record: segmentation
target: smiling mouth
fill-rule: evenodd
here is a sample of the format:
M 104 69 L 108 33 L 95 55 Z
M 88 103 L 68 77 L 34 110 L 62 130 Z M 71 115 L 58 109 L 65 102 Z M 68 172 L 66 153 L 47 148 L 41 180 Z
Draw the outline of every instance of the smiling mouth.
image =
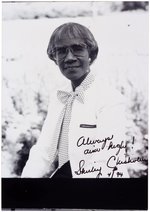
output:
M 65 67 L 65 69 L 78 68 L 80 67 L 78 66 L 67 66 L 69 67 Z

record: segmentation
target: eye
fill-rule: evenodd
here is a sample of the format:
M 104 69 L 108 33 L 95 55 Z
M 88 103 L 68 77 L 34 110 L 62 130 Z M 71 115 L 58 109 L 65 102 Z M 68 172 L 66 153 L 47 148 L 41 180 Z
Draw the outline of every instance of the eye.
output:
M 84 51 L 85 47 L 81 45 L 73 45 L 72 48 L 74 52 L 80 52 Z
M 57 54 L 65 54 L 66 52 L 66 48 L 64 47 L 60 47 L 62 48 L 57 48 L 56 51 Z

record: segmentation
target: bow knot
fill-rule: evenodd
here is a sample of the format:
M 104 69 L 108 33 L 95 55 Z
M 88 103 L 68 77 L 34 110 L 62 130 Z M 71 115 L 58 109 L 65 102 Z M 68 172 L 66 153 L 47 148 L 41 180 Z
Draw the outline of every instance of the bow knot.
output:
M 78 90 L 77 90 L 74 92 L 69 92 L 58 90 L 57 92 L 57 96 L 60 101 L 64 104 L 66 104 L 67 103 L 69 99 L 73 101 L 75 98 L 81 103 L 84 103 L 84 99 L 83 92 Z
M 89 88 L 90 84 L 94 81 L 94 77 L 90 72 L 81 84 L 80 86 L 76 87 L 76 88 L 75 92 L 69 92 L 71 93 L 64 91 L 58 90 L 57 93 L 58 99 L 64 104 L 66 104 L 70 98 L 71 102 L 72 101 L 76 98 L 80 103 L 84 104 L 84 91 L 85 91 Z

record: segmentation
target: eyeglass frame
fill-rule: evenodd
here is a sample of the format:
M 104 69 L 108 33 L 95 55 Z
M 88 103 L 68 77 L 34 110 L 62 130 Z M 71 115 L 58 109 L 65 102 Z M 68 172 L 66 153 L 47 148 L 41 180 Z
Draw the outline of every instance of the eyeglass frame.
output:
M 57 58 L 58 59 L 63 59 L 67 56 L 68 52 L 68 48 L 74 56 L 79 57 L 84 56 L 82 55 L 86 48 L 88 51 L 88 46 L 84 43 L 81 44 L 75 44 L 71 46 L 56 47 L 54 48 L 52 52 L 55 59 Z M 60 57 L 61 56 L 56 56 L 58 49 L 65 49 L 65 51 L 64 56 Z M 75 49 L 74 51 L 72 47 L 74 46 L 78 46 L 79 48 L 79 46 L 83 48 L 80 53 L 78 52 L 75 53 Z

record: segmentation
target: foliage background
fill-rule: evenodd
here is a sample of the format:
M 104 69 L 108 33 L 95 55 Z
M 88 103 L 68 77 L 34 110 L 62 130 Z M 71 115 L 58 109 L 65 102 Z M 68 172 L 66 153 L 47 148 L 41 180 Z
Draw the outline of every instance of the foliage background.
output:
M 2 13 L 3 17 L 2 28 L 2 117 L 2 177 L 19 177 L 27 159 L 31 146 L 36 143 L 38 138 L 45 118 L 47 113 L 47 108 L 51 93 L 56 89 L 59 84 L 66 83 L 65 79 L 61 76 L 58 69 L 54 63 L 47 58 L 46 51 L 48 42 L 51 34 L 56 27 L 66 22 L 77 22 L 89 27 L 98 42 L 100 52 L 96 61 L 92 66 L 92 70 L 96 69 L 102 76 L 106 77 L 109 83 L 113 85 L 125 96 L 126 100 L 127 118 L 128 122 L 127 127 L 127 135 L 130 141 L 132 136 L 135 136 L 134 148 L 131 142 L 127 153 L 130 155 L 147 157 L 148 147 L 148 2 L 19 2 L 6 2 L 2 4 Z M 129 166 L 129 173 L 131 177 L 141 177 L 147 175 L 147 162 L 142 163 L 137 163 Z

